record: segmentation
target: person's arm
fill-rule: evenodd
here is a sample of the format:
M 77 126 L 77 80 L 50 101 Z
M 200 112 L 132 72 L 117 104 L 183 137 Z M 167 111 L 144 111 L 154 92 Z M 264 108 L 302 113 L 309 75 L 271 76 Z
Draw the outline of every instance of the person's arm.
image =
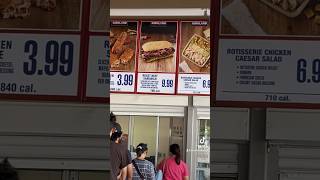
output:
M 128 180 L 132 180 L 133 176 L 133 167 L 132 163 L 128 165 L 127 168 L 127 176 Z
M 162 171 L 163 165 L 164 160 L 163 160 L 157 165 L 156 170 L 160 170 L 161 169 Z
M 189 180 L 189 173 L 187 165 L 183 162 L 182 161 L 183 165 L 184 169 L 183 167 L 184 170 L 183 175 L 183 180 Z
M 127 167 L 125 167 L 121 169 L 121 176 L 120 180 L 126 180 L 127 176 Z

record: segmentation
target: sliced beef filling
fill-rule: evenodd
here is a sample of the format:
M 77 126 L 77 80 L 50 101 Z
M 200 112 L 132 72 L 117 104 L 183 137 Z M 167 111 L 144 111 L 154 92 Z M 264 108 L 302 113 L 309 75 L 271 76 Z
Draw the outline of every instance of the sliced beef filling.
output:
M 158 57 L 165 57 L 170 55 L 174 53 L 175 51 L 175 49 L 173 48 L 165 48 L 163 49 L 151 51 L 142 51 L 142 57 L 147 60 Z

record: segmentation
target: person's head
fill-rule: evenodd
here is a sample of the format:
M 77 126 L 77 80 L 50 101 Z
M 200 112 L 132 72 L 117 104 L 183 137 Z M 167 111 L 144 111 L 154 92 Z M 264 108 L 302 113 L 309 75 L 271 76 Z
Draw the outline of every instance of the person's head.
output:
M 136 153 L 138 158 L 144 159 L 146 158 L 148 149 L 147 144 L 141 143 L 136 147 Z
M 116 122 L 116 117 L 113 113 L 112 111 L 110 114 L 110 121 L 112 122 Z
M 128 142 L 128 137 L 129 139 L 128 134 L 125 134 L 123 133 L 121 137 L 121 140 L 125 142 Z
M 120 131 L 115 128 L 113 128 L 110 133 L 111 134 L 110 137 L 111 141 L 113 141 L 117 143 L 119 143 L 120 140 L 122 135 L 122 131 Z
M 171 145 L 170 146 L 170 150 L 171 154 L 175 156 L 175 160 L 178 166 L 180 164 L 181 158 L 180 152 L 180 148 L 178 144 L 173 144 Z
M 7 180 L 18 180 L 18 174 L 14 167 L 9 163 L 8 158 L 5 158 L 0 164 L 0 179 Z

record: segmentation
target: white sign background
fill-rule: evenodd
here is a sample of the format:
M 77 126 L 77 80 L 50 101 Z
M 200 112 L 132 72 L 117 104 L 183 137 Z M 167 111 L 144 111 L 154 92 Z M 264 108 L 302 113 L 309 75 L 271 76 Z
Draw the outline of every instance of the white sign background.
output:
M 110 91 L 121 92 L 134 92 L 135 82 L 135 73 L 133 72 L 110 72 Z M 126 76 L 131 76 L 132 78 L 132 85 L 124 85 L 124 77 Z M 120 85 L 117 84 L 117 81 L 119 81 L 118 75 L 121 75 L 122 78 L 121 79 L 122 84 Z
M 106 77 L 102 77 L 102 73 L 106 74 L 109 71 L 107 55 L 107 48 L 106 50 L 105 45 L 107 42 L 107 36 L 92 36 L 90 37 L 89 48 L 89 55 L 88 62 L 86 95 L 88 97 L 98 97 L 105 98 L 109 97 L 109 84 L 107 83 L 98 83 L 98 79 L 104 80 L 104 82 L 109 82 Z M 99 60 L 104 60 L 107 64 L 99 64 Z M 99 66 L 103 68 L 106 68 L 107 71 L 103 70 L 99 70 Z
M 205 79 L 207 85 L 208 81 L 210 81 L 210 75 L 208 74 L 179 74 L 178 89 L 178 93 L 181 94 L 200 94 L 209 95 L 210 93 L 210 86 L 206 87 L 208 88 L 203 87 L 203 82 Z
M 51 95 L 72 96 L 76 96 L 78 93 L 78 81 L 79 63 L 80 35 L 52 35 L 30 34 L 14 34 L 0 33 L 0 41 L 12 41 L 12 49 L 0 49 L 0 51 L 3 51 L 3 58 L 0 62 L 13 62 L 14 73 L 11 74 L 3 73 L 0 74 L 0 83 L 8 85 L 14 83 L 19 87 L 33 85 L 33 92 L 21 92 L 18 90 L 15 92 L 1 91 L 0 93 L 5 94 L 17 94 L 40 95 Z M 65 76 L 61 75 L 58 70 L 58 74 L 51 76 L 44 74 L 45 57 L 46 47 L 47 42 L 52 40 L 59 43 L 60 46 L 63 41 L 71 41 L 73 44 L 73 63 L 72 74 Z M 37 61 L 37 72 L 33 75 L 26 75 L 23 71 L 23 62 L 31 62 L 29 59 L 30 53 L 25 53 L 25 43 L 30 40 L 36 41 L 38 46 L 37 50 L 37 54 L 35 58 Z M 44 71 L 40 74 L 39 71 Z M 59 62 L 59 67 L 61 64 Z
M 139 73 L 138 76 L 138 86 L 137 91 L 141 93 L 157 93 L 174 94 L 175 88 L 175 74 L 154 73 Z M 162 80 L 172 80 L 173 82 L 173 86 L 171 87 L 162 87 Z M 155 78 L 155 80 L 147 80 L 143 77 L 147 75 L 148 76 L 154 76 Z M 155 86 L 154 88 L 144 87 L 143 86 L 147 84 L 147 83 Z
M 320 83 L 311 82 L 312 76 L 312 63 L 314 59 L 319 59 L 320 55 L 319 50 L 320 42 L 312 41 L 301 41 L 279 40 L 238 40 L 220 39 L 219 46 L 219 51 L 217 73 L 216 101 L 236 101 L 259 102 L 271 102 L 294 103 L 320 103 Z M 263 53 L 266 49 L 271 50 L 287 50 L 291 51 L 291 56 L 281 56 L 282 60 L 281 62 L 262 62 L 261 58 L 259 62 L 237 61 L 235 59 L 235 55 L 227 54 L 227 49 L 262 49 Z M 254 66 L 255 68 L 250 76 L 256 76 L 263 77 L 265 81 L 274 82 L 274 85 L 265 85 L 239 84 L 239 73 L 242 67 L 246 66 Z M 299 83 L 297 80 L 297 61 L 302 58 L 307 61 L 307 80 L 303 83 Z M 274 67 L 270 70 L 256 70 L 257 65 L 258 66 Z M 318 67 L 318 71 L 320 71 L 320 67 Z

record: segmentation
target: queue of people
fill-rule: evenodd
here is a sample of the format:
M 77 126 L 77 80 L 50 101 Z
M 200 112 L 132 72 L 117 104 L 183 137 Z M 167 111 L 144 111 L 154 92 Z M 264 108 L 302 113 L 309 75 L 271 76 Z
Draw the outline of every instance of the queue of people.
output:
M 136 152 L 137 156 L 135 159 L 131 159 L 131 155 L 128 149 L 128 140 L 127 135 L 122 133 L 120 124 L 116 122 L 116 117 L 112 112 L 110 115 L 111 127 L 110 136 L 111 144 L 110 142 L 111 168 L 111 180 L 189 180 L 189 175 L 188 168 L 185 162 L 181 158 L 180 148 L 178 144 L 174 144 L 170 145 L 169 149 L 171 155 L 160 162 L 158 166 L 155 168 L 154 164 L 146 159 L 148 152 L 148 148 L 147 144 L 143 143 L 138 144 L 136 148 Z

